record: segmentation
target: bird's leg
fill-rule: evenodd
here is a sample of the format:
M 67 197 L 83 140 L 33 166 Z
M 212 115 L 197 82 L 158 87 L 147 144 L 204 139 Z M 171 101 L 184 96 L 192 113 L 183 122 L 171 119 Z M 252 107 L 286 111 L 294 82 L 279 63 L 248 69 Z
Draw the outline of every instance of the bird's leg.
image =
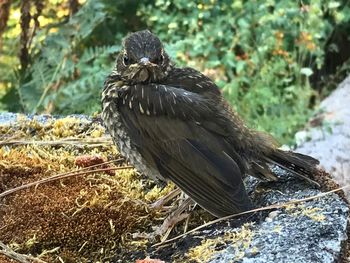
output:
M 166 204 L 174 198 L 181 193 L 181 189 L 180 188 L 176 188 L 163 197 L 159 199 L 150 205 L 151 208 L 156 209 L 160 209 Z
M 187 212 L 183 212 L 186 210 L 192 205 L 196 203 L 189 197 L 185 197 L 187 198 L 181 203 L 179 207 L 178 207 L 172 212 L 169 215 L 164 221 L 162 225 L 155 233 L 161 236 L 162 236 L 161 241 L 162 242 L 164 242 L 168 237 L 174 227 L 180 222 L 189 217 L 190 214 Z
M 189 220 L 190 220 L 191 213 L 190 213 L 188 217 L 186 219 L 185 225 L 184 227 L 184 231 L 182 232 L 186 233 L 188 229 Z M 198 204 L 193 201 L 194 203 L 195 204 L 191 207 L 190 212 L 192 212 L 196 207 L 197 205 Z
M 174 205 L 176 203 L 180 204 L 174 208 L 168 208 L 170 211 L 160 227 L 155 230 L 155 236 L 161 236 L 161 240 L 162 242 L 166 240 L 170 234 L 173 228 L 180 222 L 187 219 L 185 229 L 187 228 L 188 220 L 189 220 L 190 210 L 194 210 L 189 208 L 196 203 L 183 192 L 178 187 L 166 195 L 152 204 L 150 205 L 154 209 L 162 209 L 165 204 L 176 198 L 177 199 L 173 201 Z

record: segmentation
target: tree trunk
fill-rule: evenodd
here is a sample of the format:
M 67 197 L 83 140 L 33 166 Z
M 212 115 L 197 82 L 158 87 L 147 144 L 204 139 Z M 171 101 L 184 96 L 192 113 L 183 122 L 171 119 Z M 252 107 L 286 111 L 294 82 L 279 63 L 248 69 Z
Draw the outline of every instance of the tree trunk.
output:
M 20 22 L 21 26 L 20 47 L 20 52 L 19 57 L 21 65 L 21 70 L 23 71 L 26 69 L 29 62 L 28 44 L 29 36 L 29 29 L 31 17 L 30 12 L 31 3 L 27 0 L 21 0 L 21 20 Z
M 9 0 L 0 0 L 0 51 L 2 46 L 2 40 L 1 42 L 2 36 L 6 28 L 8 19 L 9 17 L 11 2 L 13 1 Z

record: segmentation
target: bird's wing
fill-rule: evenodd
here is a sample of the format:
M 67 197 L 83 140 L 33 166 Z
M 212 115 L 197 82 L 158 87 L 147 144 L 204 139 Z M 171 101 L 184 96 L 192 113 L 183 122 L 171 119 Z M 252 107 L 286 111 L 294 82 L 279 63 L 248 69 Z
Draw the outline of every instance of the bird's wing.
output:
M 213 104 L 209 103 L 208 99 L 196 93 L 165 85 L 140 85 L 126 86 L 118 91 L 118 107 L 129 135 L 145 160 L 156 165 L 162 175 L 171 180 L 200 205 L 216 216 L 222 216 L 247 210 L 252 207 L 251 202 L 246 192 L 242 179 L 244 171 L 244 161 L 227 139 L 230 131 L 224 125 L 228 121 Z

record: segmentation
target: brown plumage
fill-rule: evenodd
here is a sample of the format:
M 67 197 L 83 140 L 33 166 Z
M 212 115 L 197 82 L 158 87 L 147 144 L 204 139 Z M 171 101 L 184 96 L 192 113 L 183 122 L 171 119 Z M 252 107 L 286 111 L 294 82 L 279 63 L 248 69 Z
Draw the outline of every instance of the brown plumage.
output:
M 248 174 L 264 180 L 276 180 L 269 168 L 270 164 L 278 165 L 304 178 L 310 178 L 318 161 L 308 156 L 278 149 L 272 137 L 266 134 L 249 129 L 235 112 L 231 109 L 222 96 L 218 88 L 212 80 L 192 68 L 177 68 L 171 62 L 158 37 L 148 31 L 140 31 L 127 36 L 123 44 L 123 48 L 117 59 L 116 66 L 105 82 L 102 98 L 103 109 L 102 116 L 105 124 L 121 153 L 140 171 L 151 177 L 164 178 L 172 181 L 203 208 L 218 217 L 236 213 L 252 208 L 252 204 L 245 190 L 243 179 Z

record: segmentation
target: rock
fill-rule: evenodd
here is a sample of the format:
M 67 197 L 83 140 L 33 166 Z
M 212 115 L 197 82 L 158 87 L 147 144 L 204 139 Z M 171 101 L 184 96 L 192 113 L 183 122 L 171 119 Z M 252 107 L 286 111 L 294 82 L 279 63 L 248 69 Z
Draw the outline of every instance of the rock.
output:
M 313 118 L 310 122 L 315 126 L 303 131 L 298 132 L 296 135 L 296 139 L 298 146 L 296 151 L 310 155 L 320 160 L 321 167 L 331 174 L 337 183 L 342 186 L 349 185 L 350 183 L 350 120 L 350 76 L 344 80 L 335 91 L 320 104 L 320 113 Z M 350 190 L 348 187 L 345 191 L 348 198 L 350 198 Z
M 297 262 L 301 263 L 316 262 L 339 262 L 347 237 L 346 233 L 347 227 L 348 206 L 338 195 L 333 193 L 310 201 L 267 212 L 261 213 L 257 219 L 247 217 L 243 219 L 231 219 L 228 223 L 212 225 L 204 230 L 196 232 L 165 247 L 158 251 L 149 251 L 152 258 L 160 258 L 169 262 L 176 262 L 182 259 L 191 260 L 195 262 L 241 262 L 245 263 L 258 262 Z M 251 197 L 259 208 L 273 204 L 283 203 L 293 200 L 314 196 L 321 193 L 321 191 L 279 169 L 275 169 L 281 180 L 275 183 L 260 183 L 255 179 L 249 179 L 248 186 Z M 238 224 L 238 227 L 231 227 Z

